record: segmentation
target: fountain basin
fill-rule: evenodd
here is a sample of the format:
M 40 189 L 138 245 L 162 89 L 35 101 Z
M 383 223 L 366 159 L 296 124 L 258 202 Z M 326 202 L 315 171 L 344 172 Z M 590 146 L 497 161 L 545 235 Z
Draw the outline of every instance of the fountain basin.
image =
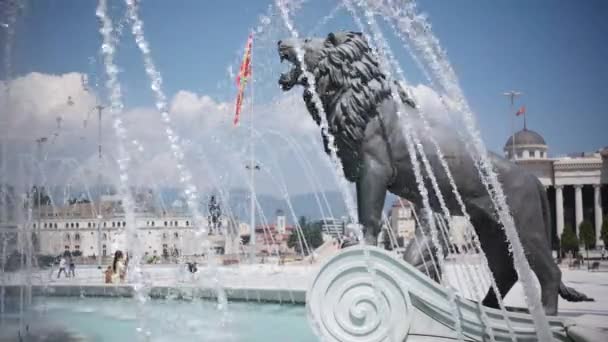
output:
M 214 301 L 196 299 L 187 301 L 183 300 L 159 299 L 146 302 L 142 311 L 138 312 L 138 307 L 132 298 L 122 298 L 36 297 L 31 311 L 26 318 L 30 325 L 29 330 L 34 337 L 37 333 L 52 336 L 70 337 L 69 341 L 136 341 L 139 334 L 147 334 L 151 337 L 150 341 L 290 341 L 317 341 L 305 318 L 305 308 L 301 305 L 296 305 L 243 302 L 230 303 L 230 309 L 224 317 L 220 314 Z M 18 335 L 18 324 L 16 319 L 4 326 L 0 335 L 0 341 L 13 341 Z

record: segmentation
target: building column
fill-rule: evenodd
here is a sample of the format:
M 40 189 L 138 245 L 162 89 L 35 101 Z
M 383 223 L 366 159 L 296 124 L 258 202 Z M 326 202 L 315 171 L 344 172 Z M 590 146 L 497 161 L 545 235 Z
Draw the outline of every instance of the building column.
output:
M 560 240 L 564 229 L 564 218 L 563 195 L 563 186 L 558 184 L 555 188 L 555 194 L 556 216 L 556 221 L 557 235 Z
M 577 237 L 579 236 L 579 226 L 583 220 L 583 208 L 582 189 L 582 185 L 574 185 L 575 193 L 575 229 Z
M 600 238 L 601 234 L 601 229 L 603 221 L 602 212 L 601 188 L 601 184 L 594 184 L 594 209 L 595 227 L 596 247 L 603 244 Z

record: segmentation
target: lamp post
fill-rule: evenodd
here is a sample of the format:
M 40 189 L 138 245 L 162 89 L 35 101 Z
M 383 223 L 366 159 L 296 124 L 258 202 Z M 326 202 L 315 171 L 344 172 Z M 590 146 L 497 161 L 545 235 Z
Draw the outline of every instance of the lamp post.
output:
M 102 250 L 101 243 L 101 222 L 103 217 L 101 210 L 101 179 L 102 157 L 102 113 L 105 108 L 106 107 L 98 104 L 93 109 L 97 110 L 98 118 L 98 171 L 97 180 L 98 200 L 98 220 L 97 224 L 98 228 L 98 232 L 97 236 L 98 242 L 98 267 L 101 267 L 102 258 L 101 257 Z
M 100 212 L 99 212 L 97 216 L 97 260 L 98 268 L 101 268 L 102 256 L 102 250 L 101 229 L 102 219 L 103 217 Z
M 256 253 L 256 244 L 255 221 L 255 194 L 254 177 L 254 173 L 256 170 L 260 170 L 260 165 L 256 164 L 253 158 L 253 151 L 252 153 L 252 157 L 249 165 L 246 165 L 246 169 L 250 170 L 251 183 L 250 204 L 250 215 L 251 213 L 250 222 L 251 227 L 250 230 L 250 241 L 251 253 L 250 257 L 252 263 L 255 263 Z M 253 149 L 253 142 L 252 144 L 252 151 Z
M 41 210 L 41 194 L 42 186 L 38 186 L 36 193 L 37 198 L 36 205 L 36 214 L 37 220 L 36 229 L 34 229 L 34 233 L 38 236 L 38 231 L 39 231 L 42 219 Z M 43 168 L 42 164 L 43 160 L 43 144 L 48 141 L 48 137 L 40 137 L 35 140 L 37 147 L 37 154 L 38 166 L 41 173 Z
M 515 161 L 515 135 L 514 120 L 512 116 L 513 115 L 514 105 L 514 101 L 517 96 L 521 96 L 524 93 L 512 90 L 510 91 L 504 92 L 503 95 L 508 97 L 510 101 L 511 121 L 512 138 L 512 142 L 511 149 L 512 147 L 511 155 L 511 159 Z

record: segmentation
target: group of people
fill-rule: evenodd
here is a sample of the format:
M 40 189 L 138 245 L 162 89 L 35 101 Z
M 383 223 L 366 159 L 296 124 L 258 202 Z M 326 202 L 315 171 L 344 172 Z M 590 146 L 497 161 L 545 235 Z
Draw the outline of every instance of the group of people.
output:
M 124 283 L 126 276 L 126 272 L 128 261 L 128 256 L 126 260 L 121 250 L 117 250 L 114 255 L 113 261 L 111 265 L 104 271 L 104 279 L 106 284 L 115 284 Z
M 52 277 L 56 266 L 58 266 L 57 280 L 58 280 L 63 272 L 65 278 L 75 277 L 75 262 L 71 256 L 68 258 L 64 255 L 55 260 L 52 265 L 51 270 L 50 277 Z

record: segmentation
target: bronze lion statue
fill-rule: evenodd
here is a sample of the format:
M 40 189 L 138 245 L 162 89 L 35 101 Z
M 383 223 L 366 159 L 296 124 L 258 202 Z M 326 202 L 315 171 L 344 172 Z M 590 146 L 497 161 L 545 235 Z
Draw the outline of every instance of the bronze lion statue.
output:
M 280 76 L 279 84 L 285 92 L 297 85 L 304 86 L 303 98 L 309 112 L 319 125 L 324 111 L 329 133 L 333 135 L 335 147 L 347 179 L 356 184 L 359 223 L 363 225 L 366 242 L 374 244 L 381 227 L 381 217 L 387 190 L 414 203 L 416 208 L 422 208 L 422 198 L 418 190 L 402 124 L 398 116 L 398 110 L 406 109 L 409 121 L 419 119 L 416 105 L 400 86 L 399 99 L 393 97 L 387 76 L 382 73 L 379 63 L 362 34 L 354 32 L 329 33 L 327 38 L 286 39 L 278 42 L 278 51 L 281 62 L 287 61 L 293 68 Z M 556 315 L 558 307 L 558 293 L 567 300 L 578 301 L 590 299 L 561 283 L 561 272 L 552 257 L 550 245 L 550 211 L 545 190 L 537 178 L 520 167 L 494 154 L 489 154 L 490 158 L 501 182 L 522 243 L 531 267 L 540 282 L 543 307 L 548 315 Z M 505 237 L 490 197 L 478 173 L 475 161 L 454 129 L 436 120 L 430 122 L 433 134 L 445 157 L 470 217 L 497 283 L 500 294 L 504 297 L 518 279 Z M 434 172 L 449 210 L 454 215 L 462 214 L 433 144 L 423 133 L 418 135 Z M 420 254 L 411 242 L 403 258 L 420 269 L 434 253 Z M 496 294 L 490 288 L 483 302 L 485 306 L 498 307 Z M 436 194 L 428 192 L 433 211 L 440 212 Z M 322 105 L 322 112 L 314 105 L 312 84 Z M 416 234 L 419 241 L 430 238 L 419 229 Z M 322 133 L 326 151 L 330 140 Z

